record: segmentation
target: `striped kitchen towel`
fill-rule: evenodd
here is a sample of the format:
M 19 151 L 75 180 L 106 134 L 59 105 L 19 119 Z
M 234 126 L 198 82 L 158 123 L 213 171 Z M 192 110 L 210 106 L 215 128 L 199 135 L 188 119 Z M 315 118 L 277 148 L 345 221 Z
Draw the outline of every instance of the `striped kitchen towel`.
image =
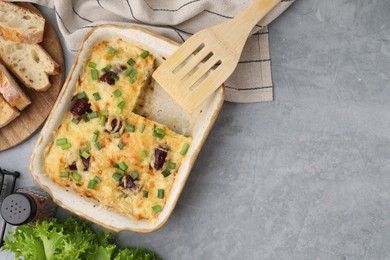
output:
M 123 25 L 139 25 L 179 42 L 182 42 L 199 30 L 231 19 L 247 7 L 252 1 L 248 0 L 125 0 L 27 0 L 27 1 L 55 9 L 58 25 L 70 52 L 76 53 L 86 33 L 98 25 L 109 23 Z M 269 51 L 268 30 L 267 25 L 277 17 L 296 0 L 282 0 L 282 2 L 257 25 L 248 40 L 244 49 L 239 63 L 235 71 L 225 84 L 226 88 L 226 100 L 234 102 L 250 102 L 273 101 L 273 86 L 271 74 L 271 60 Z

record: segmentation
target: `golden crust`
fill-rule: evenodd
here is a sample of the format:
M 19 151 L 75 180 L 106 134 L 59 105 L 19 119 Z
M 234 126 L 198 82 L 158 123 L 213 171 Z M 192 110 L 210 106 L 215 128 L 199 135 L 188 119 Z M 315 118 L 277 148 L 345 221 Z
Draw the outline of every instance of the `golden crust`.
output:
M 2 94 L 4 98 L 11 106 L 16 107 L 21 111 L 31 103 L 30 99 L 27 96 L 20 87 L 17 83 L 8 72 L 5 67 L 1 64 L 0 65 L 0 94 Z
M 17 111 L 17 110 L 13 108 L 5 101 L 1 95 L 0 96 L 0 128 L 5 126 L 7 125 L 13 120 L 21 114 Z
M 25 35 L 12 29 L 5 27 L 0 26 L 0 37 L 4 38 L 6 40 L 21 43 L 33 44 L 42 42 L 43 38 L 43 33 L 38 32 Z
M 29 32 L 28 33 L 24 32 L 22 33 L 18 31 L 13 28 L 8 27 L 4 25 L 0 25 L 0 37 L 4 38 L 6 40 L 17 42 L 21 43 L 34 44 L 42 42 L 44 33 L 44 20 L 43 16 L 39 14 L 21 6 L 15 5 L 15 4 L 3 1 L 0 1 L 0 5 L 10 6 L 13 10 L 18 10 L 36 17 L 39 17 L 42 21 L 43 19 L 43 27 L 35 33 Z M 20 19 L 22 19 L 21 16 Z

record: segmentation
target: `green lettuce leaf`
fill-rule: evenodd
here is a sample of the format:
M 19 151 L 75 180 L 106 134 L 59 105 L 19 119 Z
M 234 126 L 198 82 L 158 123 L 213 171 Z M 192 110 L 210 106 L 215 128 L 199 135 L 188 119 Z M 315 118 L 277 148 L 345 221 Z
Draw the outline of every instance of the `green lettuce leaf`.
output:
M 87 259 L 102 260 L 111 260 L 114 252 L 115 249 L 116 251 L 116 247 L 115 245 L 111 245 L 107 247 L 99 246 L 99 247 L 97 251 L 96 255 L 92 256 L 91 258 L 87 258 Z
M 16 228 L 15 232 L 10 235 L 11 240 L 6 236 L 4 245 L 1 250 L 7 250 L 11 252 L 15 253 L 15 258 L 19 258 L 23 256 L 26 259 L 32 259 L 45 260 L 46 258 L 43 244 L 41 240 L 36 238 L 35 230 L 33 226 L 25 225 Z
M 137 248 L 133 248 L 131 249 L 127 248 L 119 250 L 118 254 L 117 255 L 114 259 L 115 260 L 158 260 L 162 259 L 158 257 L 155 253 L 144 249 L 144 248 L 139 247 Z
M 0 251 L 6 250 L 15 253 L 15 259 L 23 258 L 30 260 L 69 260 L 82 259 L 105 260 L 155 260 L 160 259 L 155 253 L 141 248 L 128 249 L 128 248 L 118 250 L 114 242 L 114 234 L 100 231 L 94 231 L 91 227 L 91 223 L 81 219 L 72 217 L 69 217 L 61 222 L 55 219 L 39 222 L 35 225 L 23 225 L 16 228 L 14 232 L 9 233 L 10 239 L 6 238 L 4 245 Z
M 46 259 L 51 259 L 56 252 L 57 251 L 58 252 L 63 251 L 63 242 L 67 239 L 67 235 L 64 235 L 63 232 L 62 228 L 58 225 L 56 221 L 42 221 L 39 226 L 38 224 L 35 228 L 34 232 L 37 238 L 38 236 L 41 241 L 42 241 Z

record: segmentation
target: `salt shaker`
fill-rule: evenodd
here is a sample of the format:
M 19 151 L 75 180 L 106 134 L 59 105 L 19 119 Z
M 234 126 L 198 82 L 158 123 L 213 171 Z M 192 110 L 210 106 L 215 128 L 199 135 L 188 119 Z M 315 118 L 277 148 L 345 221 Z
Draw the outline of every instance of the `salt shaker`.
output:
M 4 220 L 8 223 L 15 226 L 22 225 L 28 223 L 35 223 L 39 220 L 46 220 L 49 218 L 54 217 L 56 212 L 57 206 L 52 199 L 49 194 L 42 190 L 35 187 L 29 187 L 27 188 L 20 188 L 16 190 L 16 192 L 6 197 L 1 205 L 0 212 Z

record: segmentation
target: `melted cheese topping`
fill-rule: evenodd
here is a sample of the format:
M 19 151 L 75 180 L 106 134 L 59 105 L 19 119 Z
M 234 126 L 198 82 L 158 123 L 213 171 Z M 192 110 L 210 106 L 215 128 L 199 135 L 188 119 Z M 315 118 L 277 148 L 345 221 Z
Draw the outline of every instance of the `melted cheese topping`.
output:
M 53 134 L 53 140 L 47 147 L 45 153 L 44 167 L 45 173 L 54 182 L 63 187 L 69 187 L 82 195 L 93 198 L 98 201 L 100 206 L 110 208 L 133 219 L 144 219 L 156 222 L 159 213 L 153 210 L 153 206 L 159 206 L 163 209 L 171 190 L 181 163 L 185 157 L 180 152 L 184 144 L 190 144 L 192 139 L 176 133 L 170 130 L 164 125 L 154 122 L 132 112 L 143 87 L 149 78 L 153 68 L 154 57 L 150 54 L 145 59 L 139 56 L 145 51 L 139 48 L 119 39 L 115 39 L 108 42 L 103 42 L 95 46 L 87 63 L 92 60 L 96 65 L 96 69 L 100 72 L 107 64 L 130 67 L 126 62 L 131 58 L 137 62 L 132 66 L 137 72 L 137 81 L 131 84 L 128 76 L 118 73 L 119 78 L 113 86 L 101 81 L 93 80 L 90 67 L 86 66 L 84 73 L 80 77 L 76 94 L 84 91 L 91 105 L 92 111 L 98 112 L 99 117 L 93 118 L 86 122 L 82 120 L 77 124 L 72 122 L 73 117 L 72 113 L 67 113 L 58 129 Z M 118 185 L 119 181 L 112 176 L 121 172 L 116 165 L 122 162 L 129 167 L 121 174 L 125 176 L 135 172 L 139 173 L 134 182 L 137 188 L 127 189 Z M 166 160 L 161 170 L 154 170 L 155 149 L 162 147 L 168 150 Z M 84 152 L 90 155 L 88 171 L 85 169 L 81 155 Z M 120 97 L 124 99 L 126 103 L 121 114 L 117 112 L 117 104 Z M 71 148 L 64 149 L 55 141 L 64 137 Z M 100 124 L 101 110 L 109 110 L 105 125 Z M 161 139 L 155 135 L 156 128 L 166 133 Z M 100 183 L 96 182 L 93 188 L 87 186 L 97 177 L 101 179 Z M 112 133 L 112 120 L 116 120 L 116 128 L 118 134 Z M 164 198 L 158 198 L 158 189 L 164 189 Z M 122 95 L 117 98 L 112 92 L 118 88 Z M 95 101 L 93 96 L 97 91 L 102 99 Z M 176 167 L 172 170 L 168 168 L 168 163 L 175 163 Z M 116 55 L 109 54 L 110 47 L 117 51 Z M 171 172 L 165 178 L 162 172 L 167 169 Z M 71 170 L 70 166 L 75 162 L 77 170 Z M 78 181 L 73 177 L 75 172 L 81 177 Z M 98 140 L 93 140 L 94 133 L 98 133 Z M 60 175 L 64 172 L 70 173 L 68 177 Z M 144 192 L 148 192 L 148 196 L 144 198 Z M 123 127 L 118 127 L 121 121 Z M 126 131 L 124 126 L 130 126 Z
M 75 94 L 84 91 L 92 102 L 92 110 L 109 110 L 109 114 L 116 114 L 118 100 L 112 92 L 118 89 L 126 102 L 122 114 L 128 116 L 132 112 L 141 93 L 141 90 L 146 83 L 154 69 L 154 58 L 152 54 L 143 59 L 140 55 L 145 51 L 120 39 L 114 39 L 108 42 L 104 41 L 97 45 L 93 48 L 91 56 L 88 62 L 92 62 L 96 64 L 96 69 L 99 74 L 99 78 L 103 74 L 102 69 L 110 65 L 113 72 L 122 71 L 121 73 L 117 73 L 119 80 L 116 80 L 115 85 L 112 86 L 103 81 L 93 79 L 91 75 L 92 71 L 91 67 L 86 66 L 83 74 L 79 78 Z M 123 74 L 125 69 L 132 69 L 136 74 L 136 82 L 132 84 L 130 77 Z M 100 94 L 101 100 L 95 102 L 92 95 L 97 92 Z M 136 63 L 131 66 L 127 63 L 131 59 Z M 110 54 L 110 50 L 116 51 L 116 54 Z M 124 70 L 121 68 L 123 66 Z

